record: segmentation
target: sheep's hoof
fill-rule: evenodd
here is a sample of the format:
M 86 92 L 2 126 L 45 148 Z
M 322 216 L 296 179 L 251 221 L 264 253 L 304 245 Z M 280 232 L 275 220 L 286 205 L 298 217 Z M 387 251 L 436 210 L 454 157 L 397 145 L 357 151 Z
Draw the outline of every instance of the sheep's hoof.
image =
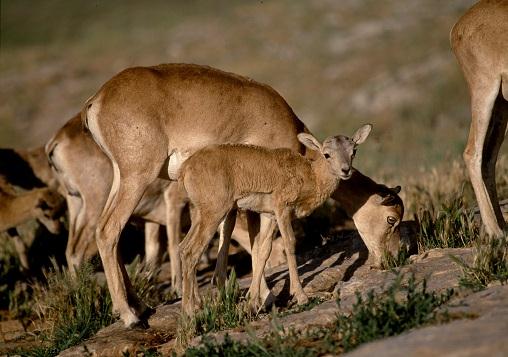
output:
M 260 301 L 259 297 L 257 298 L 250 298 L 249 301 L 249 306 L 250 312 L 254 314 L 258 314 L 262 310 L 264 306 Z
M 135 323 L 128 326 L 129 329 L 138 330 L 145 330 L 149 328 L 149 325 L 147 320 L 146 319 L 142 319 L 140 320 L 139 320 Z
M 140 323 L 140 319 L 134 314 L 128 314 L 125 316 L 121 316 L 121 320 L 123 321 L 125 326 L 127 329 L 131 329 L 138 325 Z

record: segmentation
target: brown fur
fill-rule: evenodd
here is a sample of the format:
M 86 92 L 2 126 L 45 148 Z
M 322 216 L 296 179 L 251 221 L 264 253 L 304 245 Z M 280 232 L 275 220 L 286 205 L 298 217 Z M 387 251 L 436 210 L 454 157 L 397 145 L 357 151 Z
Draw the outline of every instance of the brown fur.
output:
M 125 324 L 129 326 L 137 323 L 144 307 L 132 291 L 124 268 L 120 261 L 117 248 L 119 235 L 146 188 L 160 174 L 167 176 L 167 159 L 178 155 L 187 156 L 208 144 L 237 143 L 286 148 L 303 153 L 304 149 L 296 138 L 297 134 L 307 130 L 281 96 L 270 87 L 242 77 L 203 66 L 180 64 L 149 67 L 138 67 L 125 70 L 108 81 L 85 105 L 82 111 L 83 122 L 90 130 L 94 139 L 108 156 L 113 164 L 113 177 L 111 190 L 97 227 L 97 240 L 115 310 L 119 312 Z M 269 225 L 261 225 L 266 228 L 266 234 L 271 234 Z M 258 254 L 255 248 L 252 255 Z
M 0 177 L 0 231 L 4 231 L 17 226 L 31 219 L 37 219 L 47 227 L 50 232 L 57 234 L 60 228 L 58 222 L 54 220 L 54 216 L 61 210 L 63 201 L 59 195 L 49 188 L 42 188 L 20 193 L 16 193 L 2 177 Z
M 69 209 L 69 237 L 66 252 L 67 265 L 73 270 L 80 265 L 86 259 L 97 253 L 97 247 L 95 241 L 95 229 L 101 212 L 104 207 L 111 184 L 113 174 L 110 161 L 98 147 L 88 131 L 84 131 L 78 114 L 63 126 L 46 145 L 47 155 L 53 167 L 54 175 L 65 190 L 65 195 Z M 147 189 L 133 213 L 133 217 L 139 218 L 146 221 L 145 234 L 146 259 L 148 264 L 157 265 L 161 255 L 158 234 L 158 225 L 166 225 L 167 219 L 179 214 L 166 209 L 165 197 L 168 193 L 170 182 L 165 180 L 157 179 L 147 187 Z M 177 246 L 180 240 L 179 234 L 179 227 L 176 235 L 168 231 L 170 256 L 177 266 L 172 268 L 172 283 L 176 290 L 180 291 L 179 267 L 179 259 Z
M 290 278 L 290 292 L 296 296 L 298 303 L 303 304 L 308 301 L 298 277 L 295 254 L 295 238 L 291 226 L 291 219 L 305 217 L 325 201 L 334 192 L 343 176 L 349 174 L 355 145 L 364 141 L 370 131 L 369 125 L 356 140 L 347 140 L 343 137 L 333 137 L 326 140 L 323 146 L 306 133 L 300 140 L 321 153 L 312 161 L 289 149 L 269 149 L 262 147 L 243 145 L 212 145 L 198 151 L 183 163 L 178 183 L 186 190 L 194 210 L 192 226 L 181 245 L 182 269 L 183 276 L 182 309 L 186 314 L 193 314 L 195 305 L 199 303 L 199 295 L 197 291 L 196 270 L 199 259 L 222 221 L 226 220 L 224 224 L 230 236 L 235 219 L 236 207 L 272 216 L 272 227 L 277 222 L 281 233 L 288 262 Z M 263 303 L 260 298 L 261 281 L 267 260 L 271 250 L 271 237 L 266 241 L 258 242 L 260 257 L 257 261 L 253 259 L 253 278 L 249 294 L 252 305 L 256 308 Z
M 495 168 L 497 157 L 507 129 L 508 117 L 508 0 L 484 0 L 479 2 L 466 12 L 453 27 L 451 33 L 451 45 L 464 75 L 470 91 L 472 120 L 467 144 L 463 155 L 478 202 L 482 219 L 488 234 L 492 236 L 502 236 L 505 224 L 498 201 L 495 179 Z
M 36 219 L 52 233 L 58 234 L 61 228 L 60 216 L 63 200 L 56 191 L 57 185 L 51 174 L 51 170 L 44 153 L 44 148 L 40 147 L 32 150 L 12 149 L 5 148 L 0 150 L 0 231 L 9 230 L 8 235 L 13 242 L 20 259 L 21 267 L 29 271 L 29 265 L 26 244 L 18 231 L 18 226 L 32 219 Z M 13 186 L 23 190 L 23 191 L 14 190 Z

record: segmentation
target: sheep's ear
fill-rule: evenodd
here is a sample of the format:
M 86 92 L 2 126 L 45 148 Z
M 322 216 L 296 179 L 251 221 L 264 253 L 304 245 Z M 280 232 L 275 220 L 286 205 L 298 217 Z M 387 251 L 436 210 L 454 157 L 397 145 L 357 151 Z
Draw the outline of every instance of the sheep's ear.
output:
M 389 189 L 396 194 L 399 194 L 401 190 L 401 186 L 397 186 Z
M 369 135 L 372 128 L 372 124 L 366 124 L 357 130 L 352 139 L 355 144 L 358 145 L 364 142 Z
M 299 141 L 309 149 L 321 152 L 322 150 L 322 146 L 317 139 L 313 136 L 309 134 L 305 133 L 301 133 L 297 135 Z

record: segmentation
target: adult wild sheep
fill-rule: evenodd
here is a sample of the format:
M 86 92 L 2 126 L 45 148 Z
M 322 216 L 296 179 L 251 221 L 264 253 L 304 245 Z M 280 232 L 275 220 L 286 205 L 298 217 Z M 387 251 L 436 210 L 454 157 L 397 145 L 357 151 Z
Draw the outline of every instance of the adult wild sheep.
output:
M 290 279 L 290 293 L 295 296 L 299 304 L 304 304 L 309 300 L 302 287 L 298 275 L 295 254 L 295 238 L 291 224 L 291 219 L 305 217 L 324 202 L 337 188 L 340 181 L 349 179 L 352 174 L 352 162 L 356 152 L 357 145 L 363 143 L 369 134 L 372 126 L 368 124 L 363 126 L 350 138 L 340 135 L 327 138 L 322 145 L 311 135 L 306 133 L 298 133 L 298 140 L 309 149 L 319 153 L 313 161 L 289 149 L 269 149 L 257 146 L 229 144 L 208 146 L 198 151 L 184 162 L 179 173 L 179 184 L 184 187 L 193 205 L 192 225 L 187 235 L 180 245 L 183 281 L 182 288 L 182 310 L 190 316 L 200 301 L 197 289 L 196 268 L 200 257 L 208 245 L 219 225 L 224 220 L 224 235 L 230 235 L 236 219 L 236 208 L 247 209 L 270 217 L 267 226 L 260 229 L 272 229 L 277 224 L 281 233 L 287 257 Z M 271 249 L 271 237 L 261 233 L 257 246 L 259 250 L 258 260 L 253 262 L 253 277 L 249 293 L 251 305 L 255 308 L 260 305 L 260 286 L 265 264 Z
M 89 130 L 94 140 L 111 161 L 113 169 L 113 178 L 109 195 L 97 224 L 96 240 L 103 264 L 114 311 L 118 312 L 125 325 L 131 327 L 141 322 L 151 310 L 136 296 L 118 253 L 118 245 L 120 233 L 149 185 L 157 177 L 175 179 L 180 164 L 188 157 L 198 150 L 209 145 L 229 143 L 258 145 L 270 148 L 287 148 L 311 158 L 315 156 L 314 151 L 306 149 L 297 139 L 297 134 L 309 131 L 283 98 L 271 87 L 248 78 L 209 67 L 190 64 L 163 64 L 158 66 L 129 68 L 117 74 L 103 85 L 100 90 L 85 103 L 81 115 L 84 124 Z M 376 193 L 365 196 L 361 185 L 351 185 L 351 191 L 353 205 L 353 218 L 363 239 L 387 242 L 400 240 L 399 224 L 402 217 L 402 206 L 397 203 L 389 206 L 381 204 Z M 332 198 L 343 196 L 340 189 L 332 194 Z M 179 203 L 179 199 L 172 198 L 171 202 Z M 256 256 L 257 248 L 253 247 L 252 253 Z

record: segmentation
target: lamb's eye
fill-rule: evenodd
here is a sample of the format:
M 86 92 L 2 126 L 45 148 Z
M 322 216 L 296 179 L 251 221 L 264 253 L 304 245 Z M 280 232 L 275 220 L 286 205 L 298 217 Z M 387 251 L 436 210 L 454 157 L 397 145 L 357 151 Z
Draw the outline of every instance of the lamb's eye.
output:
M 325 153 L 324 156 L 327 160 L 328 159 L 330 158 L 330 155 L 327 153 Z
M 395 217 L 389 216 L 387 218 L 387 223 L 392 226 L 397 222 L 397 219 Z

